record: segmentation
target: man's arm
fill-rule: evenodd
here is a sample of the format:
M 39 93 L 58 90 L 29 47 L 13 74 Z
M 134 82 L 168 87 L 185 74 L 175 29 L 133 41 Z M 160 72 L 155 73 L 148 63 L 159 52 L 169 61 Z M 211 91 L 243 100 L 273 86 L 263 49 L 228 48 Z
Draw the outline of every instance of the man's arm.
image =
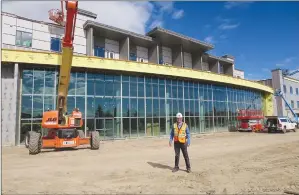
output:
M 169 142 L 171 143 L 173 141 L 174 133 L 174 131 L 172 127 L 170 134 L 170 137 Z
M 186 135 L 188 147 L 190 144 L 190 140 L 191 142 L 190 138 L 191 139 L 189 127 L 187 125 L 186 131 Z

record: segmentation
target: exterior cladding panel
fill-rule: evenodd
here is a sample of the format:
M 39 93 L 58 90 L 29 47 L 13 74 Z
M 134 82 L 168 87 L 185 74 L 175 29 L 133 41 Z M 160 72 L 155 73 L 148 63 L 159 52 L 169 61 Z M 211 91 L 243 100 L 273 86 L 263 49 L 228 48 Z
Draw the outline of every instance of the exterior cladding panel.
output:
M 12 64 L 2 64 L 1 71 L 2 93 L 1 92 L 2 114 L 1 128 L 2 130 L 2 145 L 13 145 L 15 144 L 17 119 L 17 99 L 17 89 L 18 75 L 17 66 L 15 71 L 14 67 L 16 67 Z
M 105 58 L 110 58 L 109 54 L 110 52 L 114 53 L 113 59 L 119 59 L 119 42 L 114 40 L 106 39 L 105 40 Z

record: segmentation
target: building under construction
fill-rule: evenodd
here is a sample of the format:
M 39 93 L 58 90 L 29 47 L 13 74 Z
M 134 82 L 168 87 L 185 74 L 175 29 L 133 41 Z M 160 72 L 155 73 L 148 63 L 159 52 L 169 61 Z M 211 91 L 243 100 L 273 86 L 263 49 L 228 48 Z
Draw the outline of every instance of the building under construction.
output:
M 254 81 L 244 80 L 244 72 L 235 69 L 234 59 L 231 55 L 215 56 L 206 53 L 215 47 L 212 45 L 163 28 L 155 28 L 145 35 L 138 34 L 96 22 L 97 15 L 84 10 L 79 10 L 75 31 L 73 67 L 67 102 L 69 111 L 75 107 L 79 108 L 83 115 L 84 122 L 83 129 L 86 134 L 88 130 L 97 129 L 103 139 L 119 139 L 132 137 L 159 136 L 168 135 L 175 115 L 178 111 L 184 114 L 184 119 L 188 124 L 192 133 L 227 131 L 228 126 L 236 124 L 237 110 L 249 108 L 256 109 L 262 109 L 265 115 L 272 115 L 273 111 L 272 96 L 274 90 L 270 87 Z M 36 131 L 40 129 L 42 114 L 46 109 L 55 109 L 57 93 L 58 71 L 61 60 L 61 38 L 64 32 L 63 27 L 55 24 L 34 20 L 2 12 L 2 65 L 1 69 L 2 95 L 2 140 L 4 145 L 19 145 L 23 143 L 27 131 Z

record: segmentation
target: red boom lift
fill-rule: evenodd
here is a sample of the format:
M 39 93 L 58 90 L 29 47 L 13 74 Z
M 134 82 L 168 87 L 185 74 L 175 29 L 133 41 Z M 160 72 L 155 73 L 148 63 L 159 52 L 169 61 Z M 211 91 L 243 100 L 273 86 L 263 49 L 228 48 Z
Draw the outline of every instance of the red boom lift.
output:
M 256 110 L 250 109 L 252 110 L 244 109 L 243 109 L 238 111 L 238 117 L 237 115 L 238 124 L 238 131 L 250 131 L 254 132 L 263 131 L 264 129 L 263 121 L 264 117 L 263 112 L 260 110 Z

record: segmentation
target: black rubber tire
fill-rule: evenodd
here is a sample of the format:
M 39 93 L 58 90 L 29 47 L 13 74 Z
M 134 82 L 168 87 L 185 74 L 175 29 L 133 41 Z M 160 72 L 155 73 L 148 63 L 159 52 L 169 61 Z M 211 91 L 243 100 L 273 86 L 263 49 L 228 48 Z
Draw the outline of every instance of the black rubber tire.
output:
M 40 153 L 42 144 L 41 135 L 41 134 L 34 131 L 30 131 L 29 134 L 29 146 L 28 144 L 29 153 L 30 155 L 34 155 Z
M 28 131 L 25 136 L 25 147 L 28 148 L 29 146 L 29 138 L 30 140 L 29 132 L 31 131 Z
M 98 131 L 92 131 L 91 134 L 90 143 L 92 151 L 93 150 L 98 150 L 100 147 L 100 136 Z
M 85 136 L 84 131 L 82 130 L 78 130 L 78 134 L 79 138 L 84 138 Z
M 282 130 L 283 133 L 285 134 L 287 131 L 285 126 Z

